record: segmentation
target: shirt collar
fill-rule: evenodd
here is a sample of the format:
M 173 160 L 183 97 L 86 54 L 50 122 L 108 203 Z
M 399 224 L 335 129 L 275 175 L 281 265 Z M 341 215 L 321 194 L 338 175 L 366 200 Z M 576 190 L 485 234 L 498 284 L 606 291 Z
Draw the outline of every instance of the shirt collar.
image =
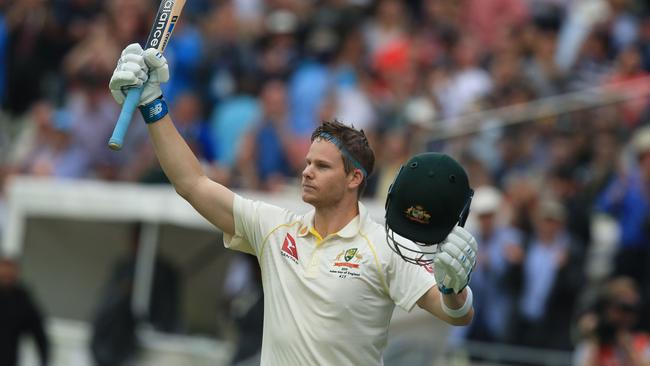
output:
M 315 214 L 315 210 L 313 209 L 307 213 L 303 216 L 302 221 L 300 227 L 298 231 L 298 236 L 300 237 L 304 237 L 308 235 L 313 227 L 313 219 Z
M 363 223 L 368 219 L 368 212 L 365 206 L 360 201 L 358 203 L 359 214 L 352 219 L 348 224 L 336 233 L 339 237 L 346 238 L 352 238 L 357 235 L 361 228 Z M 313 209 L 304 215 L 302 221 L 301 226 L 298 231 L 298 236 L 301 237 L 307 236 L 313 228 L 313 220 L 315 213 Z

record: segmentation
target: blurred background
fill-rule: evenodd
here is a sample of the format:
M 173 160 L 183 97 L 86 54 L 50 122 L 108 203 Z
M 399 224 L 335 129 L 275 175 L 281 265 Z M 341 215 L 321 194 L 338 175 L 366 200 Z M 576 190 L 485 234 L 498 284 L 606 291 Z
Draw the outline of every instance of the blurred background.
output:
M 394 175 L 408 156 L 425 151 L 447 152 L 466 166 L 475 195 L 468 227 L 478 239 L 480 254 L 471 284 L 475 295 L 476 318 L 471 326 L 451 329 L 418 310 L 408 315 L 396 310 L 385 356 L 385 365 L 650 365 L 650 51 L 650 4 L 637 0 L 188 0 L 166 52 L 172 79 L 163 87 L 176 125 L 200 159 L 209 176 L 243 194 L 303 212 L 309 208 L 300 202 L 297 182 L 312 131 L 322 120 L 337 119 L 365 130 L 378 159 L 364 199 L 376 219 L 383 222 L 383 200 Z M 108 81 L 121 51 L 128 43 L 145 41 L 159 2 L 146 0 L 0 0 L 0 342 L 0 365 L 60 365 L 254 365 L 261 341 L 262 300 L 255 258 L 222 249 L 221 236 L 173 192 L 156 161 L 140 116 L 135 117 L 121 153 L 106 148 L 120 109 L 108 92 Z

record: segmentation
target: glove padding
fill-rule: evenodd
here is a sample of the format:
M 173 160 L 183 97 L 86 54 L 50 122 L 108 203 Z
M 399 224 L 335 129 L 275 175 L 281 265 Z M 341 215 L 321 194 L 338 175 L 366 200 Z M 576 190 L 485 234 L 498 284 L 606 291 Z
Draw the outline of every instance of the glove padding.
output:
M 434 260 L 434 275 L 439 288 L 442 293 L 460 293 L 469 283 L 470 277 L 476 263 L 477 243 L 474 237 L 466 230 L 460 226 L 456 226 L 443 242 L 438 245 L 438 251 L 435 255 Z
M 160 83 L 169 81 L 169 71 L 167 62 L 164 56 L 155 49 L 151 48 L 144 51 L 138 43 L 129 44 L 123 51 L 109 83 L 109 87 L 114 98 L 118 104 L 123 104 L 129 88 L 134 87 L 140 87 L 144 85 L 143 92 L 137 105 L 145 105 L 160 97 L 162 94 L 160 87 Z

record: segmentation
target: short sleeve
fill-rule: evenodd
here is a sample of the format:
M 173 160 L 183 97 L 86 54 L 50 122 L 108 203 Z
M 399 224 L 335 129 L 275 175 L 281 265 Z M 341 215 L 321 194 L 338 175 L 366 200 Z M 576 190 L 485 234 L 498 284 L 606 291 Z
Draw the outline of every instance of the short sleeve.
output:
M 224 233 L 223 242 L 224 240 L 224 247 L 230 249 L 235 250 L 254 255 L 256 255 L 255 251 L 251 244 L 240 235 L 231 235 Z
M 426 268 L 431 268 L 407 262 L 401 258 L 396 253 L 391 252 L 388 264 L 387 277 L 389 295 L 396 305 L 408 312 L 410 312 L 420 298 L 431 288 L 436 284 L 432 271 L 431 272 Z
M 247 199 L 235 194 L 233 205 L 233 213 L 235 224 L 235 234 L 231 236 L 224 233 L 224 247 L 255 255 L 259 255 L 263 241 L 267 234 L 280 225 L 289 223 L 298 218 L 288 210 L 264 202 Z

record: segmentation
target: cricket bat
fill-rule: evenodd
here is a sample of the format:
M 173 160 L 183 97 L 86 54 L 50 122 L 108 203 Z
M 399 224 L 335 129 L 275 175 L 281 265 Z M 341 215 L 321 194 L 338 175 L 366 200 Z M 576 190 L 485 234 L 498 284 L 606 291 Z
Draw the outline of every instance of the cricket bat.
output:
M 146 43 L 143 49 L 155 48 L 162 54 L 168 43 L 174 28 L 184 5 L 186 0 L 162 0 L 156 15 L 155 20 L 150 32 Z M 133 115 L 141 96 L 143 87 L 135 87 L 129 89 L 121 110 L 119 117 L 108 145 L 113 150 L 120 150 L 123 145 L 124 139 Z

